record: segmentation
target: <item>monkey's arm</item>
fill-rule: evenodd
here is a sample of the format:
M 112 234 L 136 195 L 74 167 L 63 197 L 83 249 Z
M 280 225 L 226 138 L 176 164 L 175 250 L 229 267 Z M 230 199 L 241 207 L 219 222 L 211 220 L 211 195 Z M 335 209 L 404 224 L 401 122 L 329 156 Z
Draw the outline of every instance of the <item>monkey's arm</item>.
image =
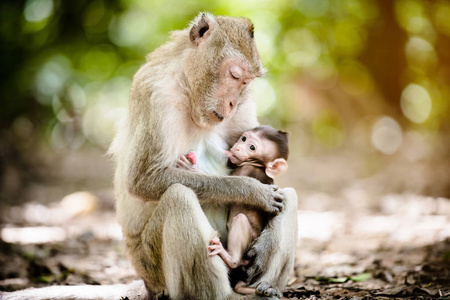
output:
M 166 167 L 161 169 L 149 171 L 144 173 L 139 176 L 132 178 L 128 187 L 130 192 L 145 201 L 150 200 L 158 200 L 167 189 L 169 187 L 175 183 L 180 183 L 194 190 L 198 197 L 201 205 L 245 205 L 255 207 L 270 213 L 277 213 L 281 211 L 283 204 L 284 196 L 278 192 L 276 186 L 264 185 L 252 178 L 240 176 L 218 176 L 189 171 L 173 167 Z
M 177 109 L 171 101 L 158 99 L 151 93 L 147 94 L 143 93 L 141 80 L 134 80 L 130 103 L 130 113 L 128 135 L 125 141 L 123 167 L 125 180 L 128 191 L 144 201 L 157 201 L 172 184 L 179 183 L 194 190 L 201 205 L 247 205 L 271 213 L 277 213 L 282 210 L 284 196 L 278 192 L 276 187 L 262 184 L 255 179 L 241 176 L 219 176 L 187 171 L 176 167 L 176 162 L 184 150 L 183 146 L 189 143 L 193 123 L 191 119 Z M 229 126 L 223 136 L 231 136 L 233 124 L 243 122 L 240 118 L 245 114 L 241 110 L 250 109 L 251 105 L 243 103 L 237 111 L 233 119 L 228 120 Z M 253 117 L 249 118 L 254 122 Z
M 277 213 L 282 209 L 284 196 L 278 192 L 276 187 L 262 184 L 255 179 L 249 177 L 237 176 L 219 176 L 192 172 L 175 167 L 177 161 L 164 165 L 163 150 L 168 148 L 160 143 L 151 144 L 152 148 L 146 149 L 145 145 L 150 145 L 148 141 L 152 138 L 151 134 L 145 134 L 140 137 L 133 139 L 133 143 L 140 145 L 139 150 L 132 152 L 125 168 L 127 171 L 127 178 L 126 182 L 128 191 L 144 201 L 159 200 L 164 192 L 172 185 L 176 183 L 182 184 L 194 190 L 198 197 L 201 205 L 245 205 L 254 207 L 270 213 Z M 154 153 L 154 155 L 149 155 L 149 153 Z
M 176 164 L 176 168 L 178 168 L 192 172 L 195 172 L 205 174 L 207 174 L 197 168 L 195 164 L 192 162 L 196 162 L 195 153 L 191 152 L 186 155 L 182 155 L 178 160 Z M 221 256 L 225 262 L 226 262 L 229 267 L 234 268 L 236 268 L 232 266 L 236 263 L 233 263 L 230 264 L 230 260 L 225 259 L 221 253 Z M 244 174 L 238 174 L 235 172 L 233 172 L 233 176 L 239 176 L 237 175 L 247 176 Z M 257 179 L 259 179 L 258 178 L 254 176 L 249 176 Z

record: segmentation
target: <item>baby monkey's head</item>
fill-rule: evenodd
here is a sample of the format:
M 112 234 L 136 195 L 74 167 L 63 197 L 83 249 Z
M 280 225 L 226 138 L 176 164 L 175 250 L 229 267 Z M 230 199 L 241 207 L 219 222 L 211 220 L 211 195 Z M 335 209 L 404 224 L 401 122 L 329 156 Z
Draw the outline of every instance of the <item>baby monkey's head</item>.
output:
M 271 178 L 275 177 L 287 169 L 287 160 L 289 152 L 288 145 L 288 136 L 287 132 L 275 129 L 269 126 L 260 126 L 251 130 L 244 132 L 239 139 L 227 153 L 228 156 L 231 163 L 238 166 L 249 165 L 262 166 L 266 168 L 266 174 Z

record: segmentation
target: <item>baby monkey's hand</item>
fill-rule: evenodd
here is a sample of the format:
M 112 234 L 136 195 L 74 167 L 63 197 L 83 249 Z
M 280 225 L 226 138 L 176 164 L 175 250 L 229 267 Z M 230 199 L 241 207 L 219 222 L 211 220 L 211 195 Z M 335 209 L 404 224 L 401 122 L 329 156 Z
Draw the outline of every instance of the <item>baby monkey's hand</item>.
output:
M 210 240 L 210 244 L 208 247 L 209 252 L 209 256 L 214 256 L 219 254 L 223 251 L 225 251 L 221 242 L 220 243 L 220 239 L 218 237 L 214 237 Z

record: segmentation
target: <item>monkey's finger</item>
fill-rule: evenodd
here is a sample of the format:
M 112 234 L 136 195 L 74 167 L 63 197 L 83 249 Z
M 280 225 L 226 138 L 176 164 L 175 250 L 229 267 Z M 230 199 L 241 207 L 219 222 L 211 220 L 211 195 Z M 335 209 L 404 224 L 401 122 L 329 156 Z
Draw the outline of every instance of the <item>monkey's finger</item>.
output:
M 185 156 L 184 155 L 180 157 L 180 160 L 187 164 L 192 164 L 189 159 Z
M 274 199 L 276 200 L 274 201 L 281 202 L 279 203 L 284 202 L 285 198 L 286 197 L 282 194 L 277 192 L 276 191 L 275 195 Z
M 209 255 L 209 256 L 213 256 L 218 255 L 221 251 L 221 249 L 217 249 L 215 250 L 210 252 Z
M 280 292 L 275 288 L 273 287 L 269 287 L 269 289 L 268 287 L 264 293 L 265 296 L 270 297 L 274 296 L 275 297 L 280 297 L 282 296 Z
M 284 201 L 284 197 L 280 197 L 278 196 L 273 199 L 278 203 L 283 203 Z
M 220 239 L 217 237 L 212 238 L 209 242 L 210 244 L 211 245 L 221 245 Z
M 192 168 L 192 164 L 188 163 L 190 162 L 186 163 L 185 161 L 181 160 L 180 159 L 177 163 L 177 167 L 189 170 L 190 169 Z
M 266 209 L 267 213 L 273 216 L 274 216 L 278 215 L 281 211 L 279 207 L 277 207 L 273 204 L 271 205 Z
M 180 159 L 177 161 L 176 167 L 185 167 L 186 163 Z
M 267 296 L 266 293 L 266 291 L 272 286 L 267 282 L 260 282 L 256 288 L 256 294 L 258 295 Z
M 196 162 L 195 155 L 192 159 L 192 157 L 182 156 L 181 159 L 184 163 L 190 167 L 195 166 Z M 194 154 L 191 152 L 190 152 L 190 153 Z
M 180 159 L 178 162 L 178 163 L 181 167 L 186 168 L 186 169 L 190 167 L 191 165 L 190 163 L 185 161 L 185 160 Z
M 268 297 L 272 296 L 272 292 L 273 288 L 268 288 L 264 291 L 263 295 L 264 293 L 264 296 Z
M 282 210 L 284 207 L 283 203 L 281 202 L 276 201 L 273 203 L 273 207 L 278 211 L 282 211 Z
M 221 250 L 223 248 L 222 245 L 210 245 L 209 247 L 208 245 L 208 250 L 213 250 L 213 251 L 218 249 Z
M 282 202 L 272 201 L 270 206 L 270 210 L 268 212 L 272 214 L 277 215 L 283 210 L 284 206 Z

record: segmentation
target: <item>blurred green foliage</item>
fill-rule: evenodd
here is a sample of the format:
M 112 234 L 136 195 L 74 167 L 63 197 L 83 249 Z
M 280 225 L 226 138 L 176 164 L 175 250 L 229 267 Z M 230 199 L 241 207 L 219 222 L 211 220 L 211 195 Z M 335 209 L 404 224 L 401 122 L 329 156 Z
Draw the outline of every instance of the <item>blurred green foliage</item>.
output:
M 449 131 L 450 92 L 450 2 L 443 0 L 434 1 L 402 0 L 391 1 L 359 0 L 256 0 L 242 1 L 232 0 L 190 1 L 170 0 L 96 0 L 92 1 L 44 0 L 5 0 L 0 3 L 0 88 L 2 107 L 0 111 L 0 145 L 4 160 L 8 153 L 19 153 L 29 151 L 41 143 L 48 143 L 53 150 L 77 149 L 85 145 L 97 145 L 107 149 L 115 129 L 114 123 L 125 113 L 132 76 L 145 61 L 145 55 L 166 41 L 170 31 L 185 28 L 200 10 L 219 15 L 246 16 L 255 23 L 257 41 L 263 63 L 269 71 L 267 78 L 256 81 L 254 88 L 262 121 L 291 130 L 294 140 L 296 133 L 325 148 L 342 147 L 363 136 L 373 147 L 386 154 L 394 153 L 391 147 L 384 152 L 383 146 L 395 139 L 400 146 L 403 131 L 412 130 L 442 133 Z M 388 117 L 389 121 L 377 126 L 377 120 Z

